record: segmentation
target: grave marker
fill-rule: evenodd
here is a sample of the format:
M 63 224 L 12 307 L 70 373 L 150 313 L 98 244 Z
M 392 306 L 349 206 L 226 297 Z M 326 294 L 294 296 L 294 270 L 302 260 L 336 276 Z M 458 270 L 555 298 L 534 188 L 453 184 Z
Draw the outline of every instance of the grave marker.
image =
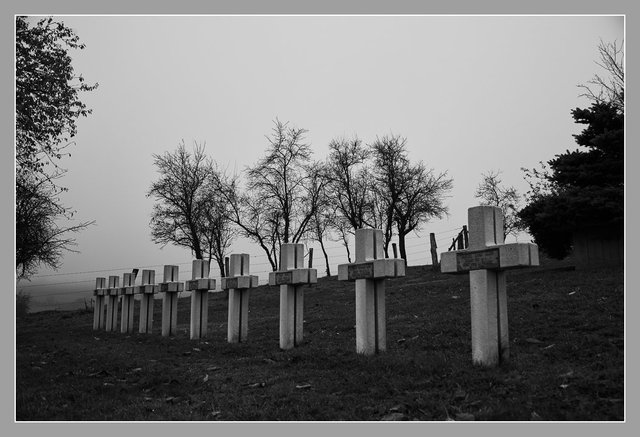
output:
M 207 332 L 208 316 L 208 291 L 216 289 L 216 280 L 208 278 L 210 271 L 210 262 L 203 260 L 193 260 L 192 265 L 192 280 L 186 282 L 186 291 L 192 291 L 191 306 L 190 339 L 198 339 L 206 336 Z
M 469 239 L 469 249 L 441 253 L 441 272 L 446 273 L 469 273 L 470 281 L 472 352 L 473 363 L 487 366 L 495 366 L 509 359 L 509 345 L 507 307 L 507 296 L 505 270 L 539 265 L 538 246 L 530 243 L 520 243 L 504 244 L 503 214 L 500 208 L 491 206 L 477 206 L 468 209 Z
M 134 286 L 135 278 L 134 273 L 124 273 L 122 286 L 120 289 L 120 293 L 122 297 L 121 332 L 130 334 L 134 332 Z
M 303 338 L 303 300 L 304 296 L 302 285 L 317 283 L 317 269 L 304 268 L 304 244 L 281 244 L 280 251 L 280 271 L 269 272 L 269 285 L 280 285 L 280 315 L 279 336 L 280 348 L 284 350 L 292 348 L 300 344 Z
M 164 293 L 163 297 L 162 314 L 162 336 L 176 335 L 177 325 L 177 311 L 178 293 L 184 291 L 184 284 L 179 281 L 179 267 L 175 265 L 165 265 L 164 268 L 163 282 L 154 286 L 154 291 Z
M 355 233 L 356 247 L 356 263 L 338 265 L 338 279 L 342 281 L 355 281 L 356 315 L 356 352 L 361 354 L 370 355 L 386 350 L 385 286 L 387 278 L 401 277 L 405 275 L 405 261 L 401 259 L 384 259 L 383 250 L 383 234 L 381 230 L 369 229 L 357 229 Z
M 142 276 L 141 285 L 134 287 L 134 294 L 141 294 L 140 304 L 139 333 L 152 333 L 153 317 L 155 282 L 155 270 L 142 270 Z
M 105 302 L 106 282 L 106 278 L 102 277 L 98 277 L 96 280 L 96 285 L 94 291 L 95 300 L 94 311 L 94 317 L 93 330 L 105 329 Z
M 119 292 L 119 276 L 108 276 L 108 287 L 105 293 L 106 299 L 106 310 L 105 331 L 117 331 L 117 324 Z
M 249 296 L 250 289 L 258 286 L 258 276 L 254 276 L 250 275 L 250 259 L 248 254 L 232 254 L 230 258 L 229 277 L 223 277 L 221 280 L 221 288 L 228 291 L 228 343 L 239 343 L 247 340 L 248 329 L 248 310 Z

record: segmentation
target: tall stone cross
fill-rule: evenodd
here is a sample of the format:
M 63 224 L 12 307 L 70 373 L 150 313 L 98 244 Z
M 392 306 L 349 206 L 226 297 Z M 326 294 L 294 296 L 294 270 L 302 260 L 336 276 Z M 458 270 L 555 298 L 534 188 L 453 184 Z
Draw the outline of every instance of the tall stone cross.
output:
M 139 333 L 145 333 L 150 334 L 152 333 L 153 319 L 155 284 L 155 270 L 142 270 L 142 276 L 141 285 L 134 287 L 134 294 L 141 294 L 140 304 Z
M 355 233 L 356 249 L 355 247 L 356 263 L 338 265 L 338 279 L 344 281 L 355 281 L 356 317 L 356 352 L 365 355 L 372 355 L 386 350 L 385 286 L 387 278 L 401 277 L 405 275 L 405 261 L 401 259 L 384 259 L 383 250 L 383 234 L 381 230 L 367 229 L 358 229 Z
M 165 265 L 164 268 L 163 282 L 154 286 L 154 292 L 164 292 L 162 308 L 162 328 L 161 335 L 166 337 L 176 334 L 177 328 L 177 311 L 178 293 L 184 291 L 184 283 L 179 281 L 179 266 L 173 265 Z
M 96 278 L 96 283 L 94 291 L 95 300 L 94 311 L 94 315 L 93 330 L 105 329 L 105 302 L 106 282 L 106 278 L 102 277 Z
M 108 276 L 108 287 L 105 294 L 106 296 L 106 302 L 105 300 L 106 309 L 105 330 L 110 332 L 117 330 L 118 307 L 119 303 L 119 276 Z
M 248 309 L 250 289 L 258 286 L 258 276 L 250 275 L 250 258 L 248 254 L 230 254 L 230 266 L 228 276 L 221 279 L 221 288 L 228 291 L 228 343 L 238 343 L 246 341 L 248 332 Z
M 317 283 L 317 270 L 312 268 L 304 268 L 304 244 L 297 244 L 285 243 L 280 246 L 280 271 L 269 273 L 269 285 L 280 285 L 280 311 L 279 342 L 280 348 L 284 350 L 291 349 L 301 343 L 303 339 L 303 301 L 304 297 L 302 285 Z
M 186 291 L 192 291 L 191 304 L 190 339 L 199 339 L 207 336 L 208 316 L 208 294 L 209 290 L 215 290 L 216 286 L 216 279 L 209 279 L 210 269 L 210 261 L 204 260 L 193 260 L 192 265 L 192 280 L 186 281 L 185 286 Z
M 469 248 L 462 250 L 441 253 L 441 273 L 469 273 L 470 283 L 472 353 L 473 363 L 485 366 L 494 366 L 509 360 L 509 342 L 507 308 L 507 296 L 505 270 L 539 265 L 538 246 L 530 243 L 520 243 L 504 244 L 504 235 L 503 216 L 500 208 L 491 206 L 477 206 L 468 209 L 469 239 Z
M 122 287 L 120 287 L 120 293 L 122 297 L 121 333 L 134 333 L 134 304 L 135 300 L 134 296 L 135 276 L 133 273 L 124 273 Z

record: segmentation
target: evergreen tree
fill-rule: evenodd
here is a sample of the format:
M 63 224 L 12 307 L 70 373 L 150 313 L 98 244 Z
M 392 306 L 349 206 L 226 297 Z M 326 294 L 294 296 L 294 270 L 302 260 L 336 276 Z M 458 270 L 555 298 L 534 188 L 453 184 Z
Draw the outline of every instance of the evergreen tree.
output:
M 609 236 L 619 236 L 623 235 L 624 213 L 624 115 L 617 106 L 609 102 L 596 102 L 587 109 L 573 109 L 572 114 L 575 121 L 587 127 L 579 134 L 574 136 L 577 144 L 586 150 L 566 151 L 548 162 L 549 172 L 526 171 L 529 178 L 536 178 L 537 182 L 530 182 L 531 188 L 528 205 L 518 214 L 541 249 L 553 258 L 564 258 L 571 251 L 571 235 L 577 231 L 599 232 Z

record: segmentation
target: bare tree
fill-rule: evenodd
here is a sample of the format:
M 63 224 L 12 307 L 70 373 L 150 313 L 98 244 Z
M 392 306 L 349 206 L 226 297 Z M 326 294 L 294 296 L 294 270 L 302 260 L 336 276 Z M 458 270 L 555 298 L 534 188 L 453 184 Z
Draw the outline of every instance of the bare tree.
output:
M 400 180 L 402 188 L 397 202 L 394 206 L 394 218 L 398 234 L 400 257 L 407 260 L 405 237 L 412 232 L 419 232 L 423 224 L 434 218 L 440 219 L 448 213 L 448 208 L 445 204 L 445 200 L 453 185 L 453 180 L 448 177 L 447 172 L 436 173 L 434 169 L 427 169 L 421 161 L 416 164 L 411 164 L 401 176 Z
M 391 135 L 378 138 L 370 145 L 375 161 L 375 175 L 377 190 L 385 199 L 387 203 L 386 210 L 387 227 L 395 223 L 398 236 L 400 255 L 403 259 L 407 259 L 405 239 L 410 232 L 419 231 L 422 224 L 435 217 L 440 218 L 447 213 L 447 208 L 444 204 L 444 200 L 448 191 L 452 188 L 452 180 L 448 178 L 446 172 L 437 174 L 431 169 L 427 169 L 423 163 L 411 164 L 406 149 L 407 139 L 399 136 Z
M 153 197 L 157 201 L 154 205 L 150 223 L 152 242 L 164 245 L 168 244 L 188 248 L 196 259 L 215 258 L 223 276 L 224 274 L 224 252 L 230 245 L 233 235 L 230 229 L 225 209 L 221 207 L 222 191 L 219 184 L 220 176 L 214 162 L 205 155 L 205 146 L 194 143 L 193 152 L 188 152 L 183 141 L 175 151 L 153 156 L 160 178 L 151 185 L 146 197 Z
M 277 270 L 277 249 L 280 243 L 278 227 L 279 219 L 279 214 L 275 211 L 265 211 L 260 204 L 261 200 L 255 193 L 248 192 L 242 192 L 240 187 L 241 183 L 239 175 L 234 175 L 230 177 L 225 176 L 223 180 L 223 191 L 226 202 L 229 205 L 230 219 L 241 231 L 243 236 L 256 242 L 264 251 L 273 271 Z
M 327 176 L 328 180 L 327 193 L 333 204 L 333 211 L 332 226 L 346 250 L 349 262 L 351 262 L 349 247 L 349 237 L 354 234 L 354 230 L 366 227 L 375 227 L 375 197 L 373 177 L 369 165 L 367 151 L 359 139 L 355 137 L 350 140 L 342 138 L 332 140 L 329 145 L 330 152 L 327 161 Z
M 17 279 L 27 279 L 36 272 L 40 265 L 45 265 L 56 270 L 60 265 L 62 257 L 64 251 L 78 252 L 72 248 L 77 244 L 71 234 L 78 232 L 95 223 L 94 221 L 84 222 L 68 226 L 59 226 L 61 220 L 71 221 L 75 212 L 61 204 L 59 196 L 65 189 L 57 186 L 52 180 L 52 176 L 36 175 L 29 172 L 21 172 L 16 174 L 16 208 L 15 212 L 16 240 L 16 273 Z M 56 177 L 60 177 L 62 173 L 57 173 Z
M 375 182 L 374 189 L 376 202 L 375 206 L 377 222 L 375 227 L 383 230 L 385 256 L 389 258 L 388 247 L 392 237 L 394 221 L 394 209 L 399 200 L 401 187 L 401 173 L 406 171 L 409 164 L 406 152 L 406 138 L 390 135 L 378 138 L 370 145 L 375 165 Z
M 349 238 L 355 235 L 355 231 L 351 224 L 346 220 L 343 216 L 339 215 L 334 211 L 333 217 L 331 223 L 331 227 L 337 234 L 337 239 L 333 241 L 340 241 L 344 247 L 346 251 L 348 263 L 352 262 L 350 249 L 349 246 Z
M 474 196 L 479 199 L 481 205 L 497 206 L 502 210 L 504 219 L 504 237 L 511 235 L 515 236 L 522 227 L 518 218 L 518 213 L 520 209 L 520 203 L 521 197 L 517 190 L 512 186 L 507 187 L 503 186 L 500 171 L 491 171 L 482 175 L 482 179 L 477 188 Z
M 604 69 L 608 77 L 604 77 L 597 74 L 586 84 L 577 85 L 586 91 L 581 95 L 597 103 L 611 103 L 619 112 L 624 113 L 624 53 L 623 44 L 618 46 L 616 40 L 612 43 L 606 43 L 601 40 L 598 49 L 600 56 L 600 60 L 595 63 Z
M 314 172 L 314 176 L 310 182 L 314 187 L 317 186 L 317 190 L 313 188 L 313 191 L 318 193 L 318 199 L 317 206 L 311 220 L 310 227 L 310 237 L 319 243 L 325 260 L 326 275 L 331 277 L 329 258 L 324 243 L 325 239 L 330 238 L 332 224 L 333 222 L 333 214 L 331 208 L 331 200 L 328 194 L 327 185 L 328 180 L 326 173 L 326 166 L 322 165 L 318 163 Z
M 221 277 L 225 277 L 225 258 L 235 237 L 235 231 L 232 227 L 232 223 L 229 218 L 231 213 L 230 208 L 221 191 L 220 181 L 216 170 L 216 175 L 207 184 L 201 195 L 201 200 L 203 204 L 201 228 L 203 245 L 209 256 L 209 260 L 214 259 L 218 266 Z
M 269 143 L 265 156 L 253 166 L 246 169 L 246 185 L 244 193 L 240 193 L 238 177 L 231 178 L 225 183 L 227 196 L 231 207 L 232 219 L 242 230 L 245 236 L 257 242 L 265 252 L 273 270 L 277 270 L 279 248 L 282 243 L 298 243 L 309 230 L 310 223 L 316 211 L 322 185 L 316 181 L 318 166 L 311 161 L 312 150 L 304 141 L 305 129 L 290 127 L 276 119 L 271 136 L 266 137 Z

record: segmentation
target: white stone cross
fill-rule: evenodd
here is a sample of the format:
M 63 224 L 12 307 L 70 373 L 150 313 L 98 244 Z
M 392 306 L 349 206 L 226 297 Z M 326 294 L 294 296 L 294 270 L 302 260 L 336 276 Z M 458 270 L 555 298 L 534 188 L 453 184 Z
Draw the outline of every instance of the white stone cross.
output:
M 291 349 L 301 343 L 303 339 L 303 301 L 304 297 L 302 285 L 317 283 L 317 270 L 312 268 L 304 268 L 304 244 L 297 244 L 285 243 L 280 246 L 280 270 L 269 274 L 269 285 L 280 285 L 280 313 L 279 340 L 280 348 L 284 350 Z
M 162 314 L 162 330 L 161 334 L 166 337 L 171 335 L 175 335 L 177 330 L 177 313 L 178 293 L 184 291 L 184 283 L 179 282 L 179 267 L 175 265 L 165 265 L 164 268 L 163 282 L 154 286 L 154 291 L 164 293 L 163 297 Z
M 192 291 L 191 304 L 190 338 L 195 339 L 206 337 L 207 333 L 208 317 L 208 294 L 209 290 L 215 290 L 216 286 L 216 279 L 209 279 L 210 269 L 210 261 L 204 260 L 193 260 L 192 265 L 192 280 L 185 282 L 185 291 Z
M 141 285 L 134 287 L 134 294 L 141 294 L 140 306 L 139 329 L 139 333 L 152 333 L 153 318 L 155 283 L 155 270 L 142 270 L 142 276 Z
M 105 329 L 105 302 L 106 282 L 106 278 L 102 277 L 96 278 L 96 283 L 94 291 L 95 300 L 93 330 Z
M 248 330 L 248 309 L 250 289 L 258 286 L 258 276 L 254 276 L 250 275 L 250 258 L 248 254 L 230 254 L 230 260 L 229 277 L 223 277 L 221 280 L 221 288 L 228 291 L 228 343 L 238 343 L 246 341 Z
M 405 261 L 401 259 L 384 259 L 383 252 L 383 234 L 381 230 L 371 229 L 357 229 L 355 233 L 356 249 L 355 247 L 356 263 L 338 265 L 338 279 L 344 281 L 355 281 L 356 317 L 356 352 L 361 354 L 370 355 L 386 350 L 385 284 L 387 279 L 405 276 Z
M 117 329 L 118 306 L 119 302 L 119 276 L 108 276 L 108 287 L 105 294 L 106 296 L 106 312 L 105 331 L 116 331 Z
M 500 208 L 491 206 L 477 206 L 468 209 L 469 239 L 469 249 L 441 253 L 441 272 L 446 273 L 462 273 L 469 272 L 470 284 L 472 353 L 473 363 L 485 366 L 495 366 L 509 359 L 509 342 L 507 308 L 507 296 L 505 270 L 539 265 L 538 246 L 530 243 L 520 243 L 504 244 L 503 214 Z
M 122 297 L 121 333 L 134 333 L 134 289 L 135 277 L 133 273 L 124 273 L 122 287 L 120 287 L 120 293 Z

